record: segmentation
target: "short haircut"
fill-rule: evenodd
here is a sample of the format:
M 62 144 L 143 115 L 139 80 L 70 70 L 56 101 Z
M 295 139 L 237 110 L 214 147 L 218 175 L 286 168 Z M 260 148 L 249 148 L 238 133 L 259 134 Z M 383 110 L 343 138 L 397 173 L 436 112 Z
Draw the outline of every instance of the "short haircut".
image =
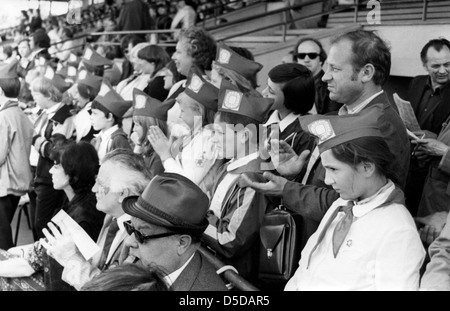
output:
M 52 156 L 55 162 L 61 165 L 64 171 L 69 177 L 69 183 L 75 193 L 90 192 L 95 183 L 95 179 L 97 175 L 99 167 L 99 160 L 97 152 L 94 146 L 88 142 L 82 141 L 76 143 L 70 139 L 69 142 L 64 144 L 59 149 L 55 149 L 56 156 Z
M 32 83 L 31 84 L 31 90 L 37 92 L 41 93 L 43 96 L 53 101 L 58 103 L 61 102 L 62 98 L 62 94 L 50 80 L 44 77 L 39 77 L 35 79 L 34 79 Z
M 368 64 L 372 64 L 375 69 L 373 80 L 376 85 L 382 86 L 387 80 L 390 74 L 391 62 L 391 54 L 388 46 L 374 31 L 356 30 L 357 31 L 348 32 L 333 39 L 331 43 L 334 44 L 338 43 L 344 40 L 349 40 L 352 44 L 352 61 L 353 69 L 355 73 Z
M 436 38 L 438 39 L 433 39 L 428 42 L 422 49 L 420 53 L 420 56 L 423 64 L 426 64 L 428 60 L 427 59 L 427 53 L 430 47 L 433 47 L 436 51 L 440 52 L 445 46 L 449 49 L 450 49 L 450 43 L 447 39 L 443 38 Z
M 122 117 L 119 117 L 115 115 L 109 110 L 96 100 L 93 100 L 91 107 L 91 109 L 95 109 L 99 110 L 103 112 L 106 118 L 108 118 L 108 116 L 110 113 L 113 117 L 114 122 L 113 123 L 114 125 L 118 125 L 119 128 L 123 127 L 122 126 Z
M 21 85 L 20 80 L 17 78 L 12 78 L 10 79 L 0 79 L 0 88 L 3 90 L 5 97 L 10 98 L 16 98 L 19 96 Z
M 322 45 L 320 41 L 314 38 L 310 37 L 306 37 L 301 39 L 297 42 L 297 43 L 293 51 L 292 50 L 293 58 L 296 62 L 297 60 L 298 47 L 303 43 L 308 41 L 313 42 L 320 48 L 319 55 L 320 62 L 324 63 L 325 62 L 327 58 L 327 54 Z
M 165 67 L 168 62 L 169 64 L 170 58 L 170 57 L 164 48 L 161 47 L 156 45 L 148 45 L 150 46 L 146 46 L 138 51 L 137 55 L 139 59 L 141 59 L 145 60 L 150 63 L 154 63 L 155 68 L 152 77 L 160 70 Z
M 287 64 L 280 64 L 271 69 L 268 74 L 269 78 L 276 84 L 281 84 L 281 89 L 285 97 L 284 106 L 288 109 L 296 114 L 304 115 L 305 114 L 312 109 L 315 101 L 315 85 L 313 76 L 310 70 L 301 64 L 295 63 L 289 63 Z
M 205 29 L 194 26 L 193 26 L 181 31 L 180 35 L 179 40 L 185 40 L 188 54 L 193 58 L 194 65 L 198 67 L 202 72 L 211 70 L 212 62 L 216 56 L 217 45 L 215 40 Z
M 131 195 L 140 195 L 144 190 L 152 178 L 153 176 L 145 164 L 144 159 L 141 155 L 136 154 L 130 149 L 122 148 L 118 148 L 106 154 L 102 160 L 102 165 L 107 162 L 113 162 L 119 165 L 123 169 L 129 172 L 123 177 L 122 181 L 128 183 L 129 187 L 128 188 L 134 193 Z
M 32 34 L 34 45 L 39 48 L 49 48 L 50 46 L 50 39 L 45 30 L 41 28 L 39 28 Z

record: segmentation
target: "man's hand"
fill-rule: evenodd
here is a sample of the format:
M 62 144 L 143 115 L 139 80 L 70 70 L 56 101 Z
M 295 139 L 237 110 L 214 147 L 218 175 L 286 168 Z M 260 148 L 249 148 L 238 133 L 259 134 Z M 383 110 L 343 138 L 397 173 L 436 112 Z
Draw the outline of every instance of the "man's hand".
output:
M 435 139 L 429 138 L 423 138 L 425 139 L 417 140 L 412 140 L 411 143 L 415 145 L 416 145 L 417 148 L 415 148 L 414 155 L 420 160 L 430 156 L 435 156 L 440 157 L 444 156 L 449 149 L 450 147 L 443 143 Z
M 285 142 L 281 140 L 273 139 L 270 144 L 271 147 L 269 153 L 271 157 L 271 161 L 276 169 L 281 175 L 289 177 L 298 175 L 301 171 L 307 161 L 310 151 L 308 150 L 304 151 L 298 156 L 291 146 Z
M 171 157 L 170 149 L 170 145 L 171 145 L 169 141 L 162 131 L 158 126 L 151 126 L 148 131 L 148 138 L 156 153 L 159 155 L 162 162 Z
M 265 172 L 262 176 L 268 180 L 268 182 L 264 183 L 253 181 L 245 174 L 241 174 L 240 179 L 240 184 L 243 186 L 247 186 L 252 188 L 257 191 L 270 196 L 276 196 L 281 197 L 283 193 L 284 188 L 288 180 L 282 177 L 273 174 L 269 172 Z
M 419 229 L 419 233 L 422 241 L 428 245 L 432 243 L 440 234 L 442 230 L 446 223 L 448 215 L 448 212 L 436 212 L 436 213 L 423 217 L 415 217 L 415 221 L 419 224 L 425 225 Z
M 62 222 L 59 227 L 61 231 L 58 230 L 54 224 L 50 222 L 48 225 L 52 233 L 50 233 L 45 227 L 42 231 L 46 238 L 40 240 L 41 245 L 47 250 L 47 254 L 55 259 L 59 263 L 64 267 L 69 263 L 74 256 L 79 256 L 81 255 L 78 250 L 69 231 L 66 226 Z

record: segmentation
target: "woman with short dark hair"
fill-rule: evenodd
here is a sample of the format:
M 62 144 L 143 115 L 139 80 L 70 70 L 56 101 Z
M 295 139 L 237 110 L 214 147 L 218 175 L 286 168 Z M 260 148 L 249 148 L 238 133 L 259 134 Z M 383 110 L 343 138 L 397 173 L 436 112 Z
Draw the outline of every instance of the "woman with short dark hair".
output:
M 49 154 L 54 164 L 50 170 L 54 189 L 63 190 L 66 196 L 63 205 L 56 211 L 54 215 L 58 214 L 61 210 L 68 214 L 89 236 L 92 240 L 96 240 L 102 227 L 105 214 L 96 209 L 96 198 L 92 190 L 99 167 L 99 160 L 95 148 L 88 142 L 75 143 L 71 140 L 66 139 L 63 135 L 55 134 L 52 138 L 55 146 Z M 0 262 L 0 275 L 3 276 L 6 284 L 20 284 L 20 290 L 37 290 L 26 286 L 32 279 L 34 286 L 40 283 L 41 289 L 50 290 L 72 290 L 74 289 L 61 279 L 63 269 L 55 260 L 48 256 L 40 241 L 33 244 L 10 249 L 10 253 L 22 256 Z M 20 283 L 8 278 L 23 278 Z M 42 282 L 34 283 L 39 280 Z
M 263 91 L 263 97 L 274 99 L 273 111 L 265 124 L 269 134 L 263 137 L 267 138 L 266 147 L 270 144 L 270 139 L 275 138 L 277 134 L 279 139 L 285 141 L 299 154 L 306 150 L 312 151 L 315 144 L 313 137 L 302 130 L 298 117 L 308 114 L 314 104 L 315 96 L 315 89 L 313 77 L 311 73 L 305 66 L 299 64 L 292 63 L 277 65 L 269 71 L 267 86 Z M 274 125 L 279 125 L 279 132 L 274 131 Z

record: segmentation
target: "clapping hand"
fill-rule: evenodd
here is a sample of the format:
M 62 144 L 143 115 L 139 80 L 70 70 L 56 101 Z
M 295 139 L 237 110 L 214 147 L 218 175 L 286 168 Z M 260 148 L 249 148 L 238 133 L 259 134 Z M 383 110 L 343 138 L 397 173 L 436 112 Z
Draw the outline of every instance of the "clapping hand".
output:
M 170 151 L 170 147 L 171 145 L 169 140 L 158 126 L 150 126 L 148 132 L 148 139 L 156 153 L 159 155 L 162 162 L 171 157 Z

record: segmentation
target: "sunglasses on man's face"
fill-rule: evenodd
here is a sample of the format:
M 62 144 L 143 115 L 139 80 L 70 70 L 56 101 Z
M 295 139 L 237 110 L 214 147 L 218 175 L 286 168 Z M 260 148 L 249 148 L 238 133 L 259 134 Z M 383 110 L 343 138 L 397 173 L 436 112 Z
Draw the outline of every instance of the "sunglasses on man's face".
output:
M 136 230 L 132 224 L 131 225 L 131 221 L 127 221 L 123 222 L 125 228 L 127 232 L 130 237 L 134 232 L 136 240 L 141 244 L 145 243 L 145 241 L 152 239 L 156 239 L 164 237 L 166 237 L 178 234 L 179 233 L 173 232 L 168 232 L 159 234 L 151 235 L 145 235 L 140 232 L 141 231 Z
M 296 57 L 303 60 L 307 56 L 312 60 L 317 58 L 320 55 L 317 53 L 298 53 L 294 55 L 296 56 Z

